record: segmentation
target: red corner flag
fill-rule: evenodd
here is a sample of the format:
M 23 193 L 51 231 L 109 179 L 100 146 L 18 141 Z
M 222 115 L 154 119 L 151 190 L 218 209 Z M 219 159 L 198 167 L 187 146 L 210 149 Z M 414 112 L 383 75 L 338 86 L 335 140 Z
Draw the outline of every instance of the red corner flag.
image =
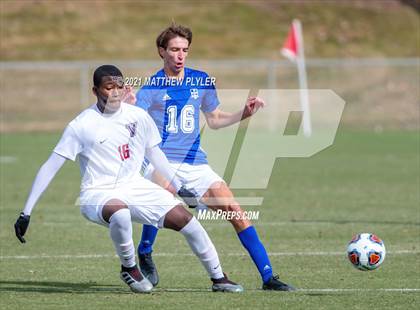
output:
M 303 114 L 302 124 L 303 132 L 306 137 L 310 137 L 312 133 L 312 129 L 311 122 L 310 113 L 307 84 L 307 77 L 305 64 L 304 49 L 303 39 L 302 32 L 302 27 L 300 21 L 295 19 L 293 21 L 287 37 L 282 49 L 281 48 L 281 53 L 292 62 L 296 63 L 298 71 L 300 94 L 300 101 Z
M 292 62 L 295 62 L 297 57 L 298 57 L 298 36 L 296 24 L 294 21 L 291 26 L 287 37 L 282 49 L 281 48 L 281 53 Z

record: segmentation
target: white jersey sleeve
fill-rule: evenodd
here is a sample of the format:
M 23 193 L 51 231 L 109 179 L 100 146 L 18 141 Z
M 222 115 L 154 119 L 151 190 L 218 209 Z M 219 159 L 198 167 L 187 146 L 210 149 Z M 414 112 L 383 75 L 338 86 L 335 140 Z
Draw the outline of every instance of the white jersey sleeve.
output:
M 56 146 L 54 152 L 70 160 L 75 161 L 77 155 L 83 151 L 83 145 L 78 136 L 74 128 L 69 124 L 66 128 L 60 140 Z
M 158 129 L 155 123 L 149 114 L 145 113 L 145 129 L 146 137 L 148 137 L 147 141 L 146 142 L 146 148 L 151 148 L 154 146 L 158 145 L 161 141 L 161 137 Z
M 42 194 L 46 189 L 56 174 L 64 164 L 67 159 L 53 152 L 50 156 L 48 160 L 43 164 L 39 170 L 37 175 L 33 183 L 32 188 L 29 195 L 24 208 L 23 213 L 26 215 L 30 215 L 34 207 Z

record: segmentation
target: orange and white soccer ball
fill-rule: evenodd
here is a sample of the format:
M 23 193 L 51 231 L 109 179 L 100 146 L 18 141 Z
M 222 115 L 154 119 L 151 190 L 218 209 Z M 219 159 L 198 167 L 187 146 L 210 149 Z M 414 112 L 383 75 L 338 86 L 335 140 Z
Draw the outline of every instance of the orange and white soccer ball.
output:
M 365 271 L 377 269 L 383 262 L 386 256 L 386 252 L 384 242 L 380 238 L 373 234 L 367 233 L 362 233 L 354 236 L 348 245 L 347 250 L 347 254 L 349 259 L 353 266 L 360 270 L 364 270 Z

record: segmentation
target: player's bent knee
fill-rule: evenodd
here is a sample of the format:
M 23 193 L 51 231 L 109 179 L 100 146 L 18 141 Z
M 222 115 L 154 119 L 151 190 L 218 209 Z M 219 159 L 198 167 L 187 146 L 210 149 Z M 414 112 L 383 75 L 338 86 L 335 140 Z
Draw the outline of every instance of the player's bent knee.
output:
M 166 228 L 171 229 L 178 231 L 180 230 L 192 219 L 193 215 L 189 212 L 188 212 L 181 204 L 176 206 L 168 212 L 165 216 L 164 222 L 163 226 Z
M 118 229 L 122 230 L 126 230 L 130 228 L 131 228 L 131 214 L 129 209 L 127 208 L 121 208 L 112 214 L 109 219 L 110 227 L 111 228 L 112 224 L 114 227 L 118 227 Z
M 109 223 L 109 221 L 112 215 L 116 212 L 121 209 L 128 208 L 128 207 L 123 201 L 116 199 L 111 199 L 105 203 L 102 209 L 102 217 L 105 221 Z

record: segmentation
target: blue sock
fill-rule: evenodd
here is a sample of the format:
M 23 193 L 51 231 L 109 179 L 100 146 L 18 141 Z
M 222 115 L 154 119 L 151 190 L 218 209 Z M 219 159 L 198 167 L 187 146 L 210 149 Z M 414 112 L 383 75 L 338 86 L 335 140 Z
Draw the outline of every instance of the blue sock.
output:
M 251 226 L 238 233 L 238 236 L 243 246 L 247 249 L 262 278 L 263 282 L 266 282 L 272 277 L 273 273 L 271 264 L 264 246 L 259 239 L 256 231 L 254 227 Z
M 158 231 L 159 230 L 155 227 L 151 225 L 143 225 L 143 229 L 142 233 L 141 240 L 138 246 L 138 254 L 144 254 L 151 253 L 153 249 L 153 244 L 157 235 Z

